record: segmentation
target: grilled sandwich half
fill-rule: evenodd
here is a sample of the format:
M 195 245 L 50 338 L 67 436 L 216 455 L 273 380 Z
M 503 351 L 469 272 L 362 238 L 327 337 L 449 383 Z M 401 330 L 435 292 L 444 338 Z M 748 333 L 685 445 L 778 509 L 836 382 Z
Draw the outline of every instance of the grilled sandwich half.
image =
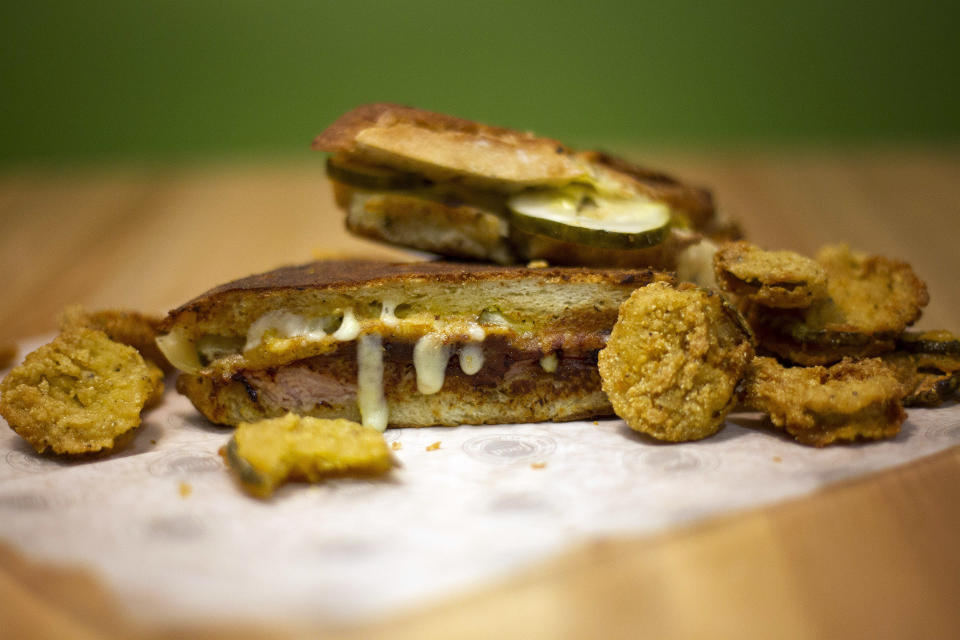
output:
M 279 269 L 222 285 L 170 312 L 157 342 L 170 361 L 182 371 L 177 386 L 210 421 L 229 425 L 293 413 L 328 418 L 349 418 L 373 427 L 508 423 L 573 420 L 613 413 L 601 389 L 596 360 L 617 317 L 619 305 L 635 288 L 672 277 L 651 270 L 517 267 L 436 262 L 402 263 L 350 260 L 317 262 Z

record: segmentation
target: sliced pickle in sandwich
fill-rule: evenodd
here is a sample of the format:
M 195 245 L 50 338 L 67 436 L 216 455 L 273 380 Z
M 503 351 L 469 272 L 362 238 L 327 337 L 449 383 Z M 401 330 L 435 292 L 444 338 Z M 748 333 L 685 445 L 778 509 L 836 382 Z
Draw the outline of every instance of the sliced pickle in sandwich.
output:
M 327 174 L 333 180 L 347 184 L 358 188 L 370 190 L 385 190 L 389 191 L 415 189 L 425 185 L 426 180 L 420 176 L 390 168 L 377 166 L 359 162 L 341 154 L 336 154 L 327 159 Z
M 560 189 L 525 191 L 510 198 L 507 203 L 513 227 L 522 231 L 576 244 L 615 249 L 640 249 L 655 246 L 667 237 L 671 224 L 671 211 L 665 203 L 652 200 L 642 196 L 627 197 L 602 195 L 590 188 L 576 185 Z

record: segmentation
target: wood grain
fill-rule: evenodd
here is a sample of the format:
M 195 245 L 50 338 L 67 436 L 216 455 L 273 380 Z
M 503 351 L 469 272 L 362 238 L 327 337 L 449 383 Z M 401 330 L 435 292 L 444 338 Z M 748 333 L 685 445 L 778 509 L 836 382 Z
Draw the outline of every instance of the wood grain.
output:
M 954 542 L 960 527 L 960 449 L 793 502 L 653 538 L 608 540 L 575 550 L 505 583 L 454 596 L 448 604 L 410 613 L 359 630 L 303 629 L 280 623 L 273 629 L 187 629 L 211 637 L 291 637 L 307 634 L 383 638 L 526 636 L 549 637 L 957 637 L 960 633 L 960 547 Z M 12 171 L 0 175 L 0 344 L 54 330 L 60 309 L 75 302 L 91 308 L 120 307 L 160 313 L 225 280 L 332 252 L 403 258 L 408 254 L 348 236 L 336 211 L 318 159 L 312 163 Z M 748 237 L 762 246 L 812 253 L 822 244 L 841 241 L 863 250 L 906 259 L 927 282 L 932 298 L 919 327 L 960 329 L 960 299 L 955 281 L 960 270 L 960 150 L 856 151 L 854 152 L 659 154 L 636 158 L 714 188 L 721 209 L 741 221 Z M 89 575 L 35 565 L 9 549 L 0 551 L 0 619 L 15 621 L 17 637 L 69 638 L 155 636 L 150 630 L 132 629 Z

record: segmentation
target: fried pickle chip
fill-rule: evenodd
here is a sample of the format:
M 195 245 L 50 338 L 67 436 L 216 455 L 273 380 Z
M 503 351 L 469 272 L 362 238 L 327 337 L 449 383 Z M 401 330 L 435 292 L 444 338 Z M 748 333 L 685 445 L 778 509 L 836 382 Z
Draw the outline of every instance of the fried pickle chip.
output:
M 907 263 L 851 251 L 846 245 L 824 247 L 816 258 L 826 271 L 828 297 L 816 301 L 807 308 L 798 310 L 780 310 L 766 309 L 758 305 L 751 308 L 748 318 L 763 348 L 791 362 L 808 365 L 829 364 L 846 357 L 857 358 L 875 356 L 895 349 L 895 338 L 919 318 L 922 308 L 930 301 L 926 287 Z
M 283 417 L 250 423 L 240 423 L 223 452 L 228 465 L 245 491 L 258 497 L 268 497 L 275 489 L 288 480 L 320 481 L 325 477 L 350 474 L 361 475 L 384 474 L 392 468 L 393 460 L 381 432 L 344 419 L 333 420 L 299 416 L 289 413 Z
M 960 339 L 947 331 L 940 330 L 921 333 L 917 332 L 908 332 L 898 338 L 896 351 L 885 354 L 881 357 L 908 391 L 903 399 L 904 406 L 937 406 L 956 393 L 960 385 Z
M 801 443 L 820 447 L 839 441 L 892 438 L 897 435 L 906 416 L 901 403 L 904 387 L 878 357 L 856 361 L 846 359 L 828 368 L 820 366 L 802 367 L 785 367 L 772 358 L 756 357 L 749 368 L 744 387 L 744 404 L 748 407 L 768 414 L 773 425 L 785 430 Z
M 916 331 L 906 331 L 897 338 L 897 349 L 905 352 L 930 355 L 942 355 L 960 359 L 960 338 L 947 330 L 931 330 L 922 332 Z
M 806 308 L 814 301 L 826 296 L 826 274 L 823 267 L 813 260 L 791 251 L 765 251 L 750 243 L 741 241 L 722 244 L 715 255 L 713 264 L 718 285 L 725 291 L 743 300 L 774 308 Z
M 599 368 L 603 388 L 617 414 L 633 429 L 667 441 L 683 441 L 700 439 L 718 432 L 736 401 L 734 392 L 754 352 L 749 330 L 738 313 L 717 293 L 686 284 L 674 287 L 666 283 L 655 283 L 636 290 L 621 306 L 618 318 L 606 346 L 599 354 Z
M 23 363 L 13 368 L 0 384 L 0 413 L 14 430 L 39 452 L 49 449 L 58 454 L 81 454 L 114 448 L 118 438 L 140 425 L 140 412 L 157 390 L 158 379 L 135 349 L 111 340 L 102 332 L 76 326 L 62 333 L 51 342 L 28 354 Z
M 165 372 L 153 362 L 149 360 L 145 360 L 148 372 L 148 379 L 151 386 L 150 394 L 144 406 L 145 409 L 150 409 L 159 405 L 162 400 L 165 389 Z
M 149 316 L 135 311 L 111 309 L 89 312 L 78 306 L 66 307 L 59 320 L 61 331 L 77 326 L 104 332 L 110 339 L 137 349 L 145 359 L 154 363 L 166 372 L 171 372 L 173 368 L 156 344 L 157 330 L 162 318 Z
M 829 296 L 832 302 L 814 306 L 807 315 L 806 320 L 813 329 L 836 330 L 842 331 L 849 327 L 861 333 L 897 335 L 919 318 L 929 299 L 925 283 L 918 278 L 908 263 L 852 251 L 847 245 L 823 246 L 816 258 L 826 271 Z

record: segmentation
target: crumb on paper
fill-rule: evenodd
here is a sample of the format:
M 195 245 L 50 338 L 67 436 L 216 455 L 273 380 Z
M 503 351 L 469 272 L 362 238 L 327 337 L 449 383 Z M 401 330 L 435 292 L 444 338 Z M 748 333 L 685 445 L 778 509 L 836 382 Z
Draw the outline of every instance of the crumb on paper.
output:
M 547 465 L 547 463 L 543 461 L 539 461 L 541 462 L 535 462 L 531 463 L 530 467 L 533 469 L 539 470 L 540 469 L 544 469 Z
M 782 462 L 782 458 L 779 456 L 773 456 L 772 460 L 774 461 L 772 462 L 778 463 Z
M 190 496 L 193 490 L 192 485 L 186 482 L 180 482 L 178 489 L 180 497 L 183 498 Z
M 0 369 L 5 369 L 11 366 L 16 358 L 17 354 L 17 347 L 13 344 L 0 344 Z
M 400 450 L 401 450 L 403 445 L 401 441 L 393 441 L 391 444 L 391 449 L 395 451 Z
M 599 426 L 599 422 L 597 421 L 593 421 L 593 425 L 595 426 Z
M 441 441 L 436 441 L 426 447 L 426 451 L 431 451 L 438 450 L 441 446 Z

